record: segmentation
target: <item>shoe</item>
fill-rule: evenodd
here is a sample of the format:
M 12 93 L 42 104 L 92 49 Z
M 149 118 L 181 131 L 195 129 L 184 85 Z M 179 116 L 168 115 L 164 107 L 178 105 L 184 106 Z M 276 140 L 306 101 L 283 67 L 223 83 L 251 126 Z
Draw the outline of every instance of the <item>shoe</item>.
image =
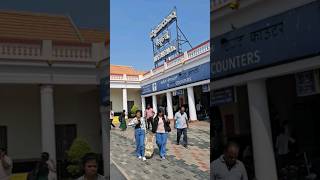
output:
M 164 160 L 166 159 L 164 155 L 161 159 Z
M 144 161 L 146 161 L 146 158 L 144 157 L 141 159 Z
M 180 145 L 177 141 L 176 145 Z
M 186 145 L 182 145 L 187 149 L 188 149 L 188 146 Z
M 143 157 L 139 156 L 138 158 L 141 159 Z

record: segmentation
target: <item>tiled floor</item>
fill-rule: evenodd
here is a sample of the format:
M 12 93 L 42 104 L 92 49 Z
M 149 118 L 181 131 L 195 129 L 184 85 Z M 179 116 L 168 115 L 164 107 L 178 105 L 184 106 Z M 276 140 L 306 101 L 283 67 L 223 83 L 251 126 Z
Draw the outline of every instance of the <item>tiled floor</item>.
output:
M 210 166 L 209 162 L 210 156 L 210 126 L 208 122 L 197 121 L 190 124 L 190 128 L 188 130 L 188 136 L 189 148 L 187 149 L 180 145 L 176 145 L 176 130 L 172 127 L 172 131 L 169 135 L 167 146 L 167 160 L 161 160 L 158 154 L 157 146 L 155 144 L 155 154 L 152 159 L 149 159 L 145 162 L 138 160 L 135 156 L 135 150 L 134 133 L 133 128 L 128 128 L 127 131 L 123 132 L 118 129 L 112 129 L 110 133 L 111 143 L 111 158 L 122 170 L 131 180 L 152 179 L 156 180 L 159 179 L 173 179 L 177 180 L 198 179 L 204 180 L 209 178 L 209 174 Z

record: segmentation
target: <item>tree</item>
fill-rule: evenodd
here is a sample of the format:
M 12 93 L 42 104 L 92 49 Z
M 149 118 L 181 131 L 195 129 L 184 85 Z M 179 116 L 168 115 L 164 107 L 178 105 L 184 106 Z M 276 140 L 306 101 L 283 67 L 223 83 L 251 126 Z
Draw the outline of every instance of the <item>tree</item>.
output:
M 136 112 L 138 109 L 139 108 L 135 105 L 133 105 L 130 111 L 131 112 L 131 116 L 134 117 Z
M 73 176 L 71 177 L 76 177 L 81 175 L 81 160 L 84 155 L 91 152 L 91 148 L 87 142 L 83 139 L 79 138 L 76 138 L 73 142 L 70 148 L 67 152 L 67 154 L 68 160 L 70 164 L 67 167 L 67 171 Z

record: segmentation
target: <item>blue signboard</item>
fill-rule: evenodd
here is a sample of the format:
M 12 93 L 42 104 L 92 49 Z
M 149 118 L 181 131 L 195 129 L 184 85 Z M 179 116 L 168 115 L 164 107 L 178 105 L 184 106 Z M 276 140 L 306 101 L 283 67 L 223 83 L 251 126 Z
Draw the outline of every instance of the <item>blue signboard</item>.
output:
M 157 67 L 163 64 L 169 57 L 173 58 L 178 54 L 179 48 L 177 32 L 178 31 L 177 26 L 177 16 L 176 9 L 173 9 L 168 16 L 166 16 L 155 28 L 154 27 L 150 33 L 150 37 L 153 44 L 153 51 L 155 67 Z M 176 25 L 173 24 L 175 23 Z
M 314 56 L 320 53 L 320 10 L 319 12 L 320 1 L 317 1 L 303 6 L 263 20 L 216 37 L 211 40 L 211 44 L 213 45 L 213 53 L 211 53 L 211 79 L 217 79 L 250 71 L 296 60 L 306 57 Z
M 228 87 L 230 88 L 226 88 L 218 90 L 214 90 L 212 95 L 209 97 L 211 97 L 211 101 L 210 101 L 211 106 L 217 106 L 226 104 L 231 103 L 233 103 L 235 101 L 234 92 L 234 88 L 232 87 Z
M 100 80 L 100 101 L 101 105 L 106 106 L 110 105 L 109 104 L 109 88 L 110 90 L 109 85 L 110 80 L 109 76 L 105 77 Z
M 177 74 L 172 75 L 168 77 L 142 87 L 142 93 L 143 95 L 151 93 L 168 89 L 192 83 L 199 81 L 210 79 L 210 62 L 208 62 L 186 70 L 184 70 Z

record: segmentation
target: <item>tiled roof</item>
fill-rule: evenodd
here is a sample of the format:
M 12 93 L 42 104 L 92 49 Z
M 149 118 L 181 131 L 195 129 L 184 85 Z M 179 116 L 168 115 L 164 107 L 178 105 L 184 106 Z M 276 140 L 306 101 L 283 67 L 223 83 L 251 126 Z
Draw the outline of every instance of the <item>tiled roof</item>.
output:
M 110 65 L 110 74 L 120 74 L 135 75 L 142 75 L 146 72 L 143 71 L 140 71 L 136 70 L 132 67 L 130 66 L 114 65 Z
M 10 11 L 0 10 L 0 39 L 30 40 L 49 40 L 67 42 L 84 42 L 88 43 L 101 42 L 106 42 L 108 45 L 110 41 L 110 37 L 109 33 L 101 30 L 89 29 L 80 29 L 76 27 L 72 20 L 69 16 L 47 14 L 45 13 L 40 13 L 17 11 Z
M 109 33 L 105 32 L 101 30 L 87 29 L 81 29 L 79 30 L 85 42 L 91 42 L 89 43 L 98 42 L 109 42 Z
M 0 38 L 26 39 L 39 40 L 67 41 L 81 42 L 81 36 L 73 24 L 71 19 L 67 16 L 55 15 L 51 15 L 43 13 L 17 12 L 15 11 L 0 11 Z

